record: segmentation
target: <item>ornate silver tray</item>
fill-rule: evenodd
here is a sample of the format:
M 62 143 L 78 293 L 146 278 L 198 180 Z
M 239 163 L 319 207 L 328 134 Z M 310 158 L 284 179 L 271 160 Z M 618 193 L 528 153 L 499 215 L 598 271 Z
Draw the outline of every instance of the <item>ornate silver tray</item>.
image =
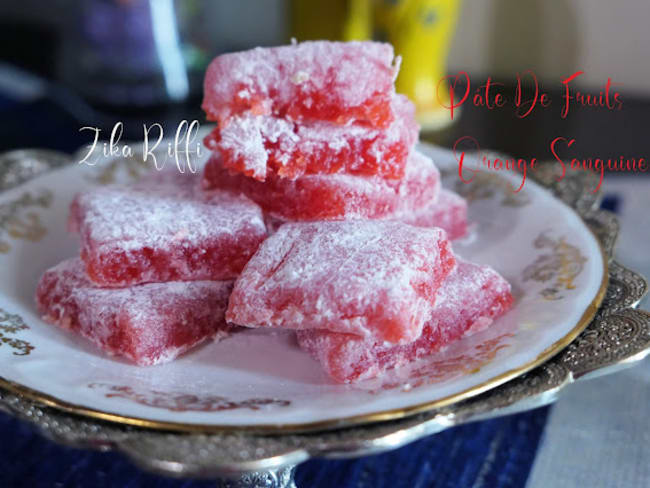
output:
M 558 183 L 555 165 L 547 164 L 533 174 L 536 180 L 577 211 L 599 239 L 609 259 L 609 283 L 606 296 L 595 318 L 576 340 L 555 357 L 528 373 L 476 397 L 441 408 L 398 420 L 318 433 L 270 435 L 230 432 L 205 434 L 175 433 L 140 429 L 115 423 L 92 420 L 61 411 L 0 388 L 0 407 L 5 411 L 37 425 L 46 436 L 56 441 L 80 447 L 122 451 L 142 468 L 173 476 L 228 478 L 222 486 L 293 486 L 293 471 L 296 465 L 312 457 L 350 457 L 390 450 L 458 424 L 519 412 L 554 402 L 561 390 L 574 381 L 592 376 L 610 373 L 638 362 L 650 352 L 650 313 L 634 309 L 648 289 L 643 277 L 611 260 L 618 230 L 618 222 L 612 214 L 597 210 L 599 198 L 589 190 L 593 187 L 592 174 L 572 173 Z M 72 162 L 66 155 L 48 151 L 22 150 L 0 155 L 0 191 L 13 187 L 51 169 Z

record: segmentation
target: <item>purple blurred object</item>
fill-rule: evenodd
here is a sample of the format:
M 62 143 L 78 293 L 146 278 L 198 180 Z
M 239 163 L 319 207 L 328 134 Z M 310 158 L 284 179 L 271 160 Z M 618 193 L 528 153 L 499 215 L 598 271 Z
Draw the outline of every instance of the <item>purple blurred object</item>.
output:
M 89 0 L 76 3 L 78 10 L 73 13 L 74 21 L 65 33 L 60 63 L 60 79 L 91 102 L 115 106 L 130 106 L 143 107 L 185 100 L 197 86 L 197 81 L 192 79 L 184 54 L 189 49 L 181 43 L 174 0 Z

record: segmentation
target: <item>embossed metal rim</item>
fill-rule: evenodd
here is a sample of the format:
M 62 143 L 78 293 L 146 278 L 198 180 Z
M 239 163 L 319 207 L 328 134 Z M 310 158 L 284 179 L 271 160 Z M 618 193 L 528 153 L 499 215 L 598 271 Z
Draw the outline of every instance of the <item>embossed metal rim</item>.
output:
M 533 360 L 520 367 L 505 372 L 478 385 L 446 397 L 412 406 L 323 421 L 293 424 L 238 425 L 200 424 L 188 424 L 153 420 L 137 417 L 125 416 L 75 404 L 30 388 L 7 379 L 0 376 L 0 387 L 46 406 L 84 417 L 147 429 L 192 433 L 242 432 L 268 434 L 302 433 L 338 429 L 400 419 L 444 407 L 471 398 L 501 385 L 541 365 L 557 354 L 574 341 L 593 319 L 605 296 L 609 279 L 608 257 L 598 237 L 576 210 L 566 203 L 561 202 L 578 217 L 591 232 L 599 248 L 603 267 L 603 276 L 597 293 L 594 299 L 586 308 L 578 323 L 563 337 L 543 351 Z M 17 159 L 17 153 L 23 155 L 33 154 L 34 158 L 54 155 L 46 151 L 30 150 L 22 150 L 0 155 L 0 162 L 8 157 L 13 160 Z M 25 182 L 19 180 L 15 186 Z M 549 190 L 540 184 L 541 189 Z

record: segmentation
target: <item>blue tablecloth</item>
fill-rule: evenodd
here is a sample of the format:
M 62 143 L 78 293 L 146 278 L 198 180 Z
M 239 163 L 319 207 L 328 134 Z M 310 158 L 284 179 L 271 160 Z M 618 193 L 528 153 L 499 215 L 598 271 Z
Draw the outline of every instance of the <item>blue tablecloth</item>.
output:
M 456 427 L 392 452 L 351 460 L 312 460 L 300 466 L 296 473 L 296 482 L 299 488 L 392 488 L 520 487 L 524 486 L 532 465 L 548 414 L 548 407 L 516 415 Z M 201 488 L 214 486 L 213 482 L 205 481 L 168 479 L 146 473 L 136 468 L 123 456 L 114 452 L 104 453 L 63 447 L 43 438 L 31 425 L 16 420 L 6 415 L 0 415 L 0 487 L 47 487 L 110 487 Z

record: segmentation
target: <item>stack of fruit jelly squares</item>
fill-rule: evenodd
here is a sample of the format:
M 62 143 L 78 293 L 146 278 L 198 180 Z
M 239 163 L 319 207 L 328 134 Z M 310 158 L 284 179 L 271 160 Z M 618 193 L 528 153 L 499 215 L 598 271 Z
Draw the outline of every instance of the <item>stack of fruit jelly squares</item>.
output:
M 412 225 L 443 227 L 455 239 L 465 234 L 467 216 L 465 202 L 459 195 L 441 199 L 439 173 L 432 160 L 415 148 L 419 131 L 413 104 L 405 97 L 395 93 L 394 82 L 400 65 L 390 45 L 376 42 L 336 42 L 316 41 L 271 48 L 256 48 L 248 51 L 221 55 L 210 64 L 205 77 L 203 106 L 209 119 L 218 122 L 218 126 L 205 138 L 205 146 L 214 152 L 204 171 L 203 187 L 233 190 L 248 196 L 263 208 L 266 218 L 276 222 L 360 219 L 384 219 L 401 220 Z
M 372 42 L 341 43 L 317 41 L 218 56 L 211 64 L 205 78 L 203 107 L 209 119 L 219 123 L 205 139 L 205 144 L 213 153 L 204 170 L 202 188 L 228 190 L 245 195 L 262 207 L 271 236 L 263 243 L 236 280 L 225 318 L 236 325 L 257 328 L 280 328 L 297 330 L 300 346 L 313 355 L 335 381 L 360 381 L 433 353 L 449 343 L 486 326 L 509 308 L 512 301 L 509 284 L 494 270 L 455 258 L 449 240 L 463 237 L 467 231 L 467 204 L 462 197 L 441 187 L 439 172 L 431 159 L 416 149 L 419 128 L 411 101 L 395 93 L 394 82 L 399 66 L 390 45 Z
M 201 174 L 181 173 L 176 170 L 154 171 L 132 185 L 103 187 L 79 193 L 71 204 L 68 227 L 80 237 L 81 254 L 46 271 L 37 287 L 36 302 L 44 320 L 80 334 L 111 355 L 119 355 L 141 366 L 170 361 L 203 340 L 225 338 L 234 326 L 296 330 L 299 346 L 316 358 L 335 382 L 358 382 L 435 353 L 450 343 L 487 327 L 513 304 L 509 284 L 493 269 L 464 261 L 454 254 L 450 241 L 466 235 L 468 206 L 462 197 L 441 187 L 440 174 L 432 160 L 416 148 L 419 128 L 412 103 L 394 90 L 399 64 L 390 45 L 372 42 L 345 43 L 320 41 L 220 55 L 211 63 L 205 77 L 203 109 L 218 125 L 204 140 L 212 154 Z

